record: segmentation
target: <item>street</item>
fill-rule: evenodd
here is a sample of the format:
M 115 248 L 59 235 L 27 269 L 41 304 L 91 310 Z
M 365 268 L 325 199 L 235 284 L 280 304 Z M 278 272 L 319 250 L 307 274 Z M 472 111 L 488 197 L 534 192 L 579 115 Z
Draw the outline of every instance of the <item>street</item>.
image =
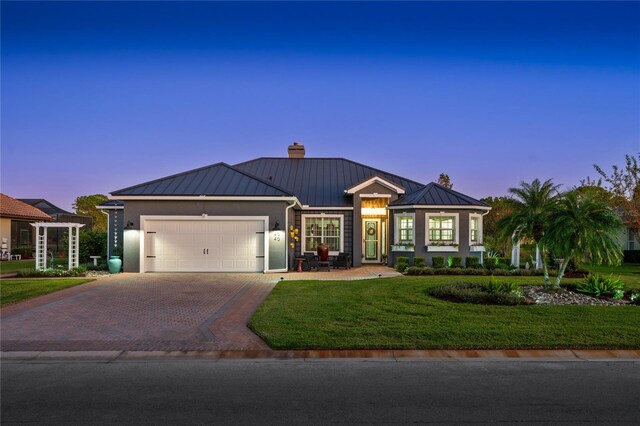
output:
M 43 424 L 288 424 L 509 423 L 639 424 L 638 397 L 640 393 L 640 362 L 530 361 L 411 361 L 407 362 L 343 360 L 225 360 L 215 361 L 181 360 L 162 360 L 158 361 L 84 362 L 23 362 L 4 361 L 1 368 L 2 424 L 38 423 Z

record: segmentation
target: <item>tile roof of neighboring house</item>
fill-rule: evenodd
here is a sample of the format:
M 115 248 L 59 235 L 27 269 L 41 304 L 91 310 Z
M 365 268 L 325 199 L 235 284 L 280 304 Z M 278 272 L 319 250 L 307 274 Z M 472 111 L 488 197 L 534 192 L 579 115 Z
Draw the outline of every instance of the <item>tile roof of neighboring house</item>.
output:
M 234 165 L 235 168 L 268 181 L 295 195 L 302 204 L 312 206 L 328 206 L 343 207 L 352 206 L 351 197 L 345 195 L 344 190 L 375 176 L 380 177 L 404 188 L 408 193 L 421 188 L 423 184 L 389 173 L 342 158 L 270 158 L 264 157 Z
M 0 194 L 0 217 L 19 219 L 43 221 L 51 220 L 51 216 L 43 212 L 37 208 L 18 200 L 4 194 Z
M 490 207 L 487 203 L 478 200 L 433 182 L 413 192 L 407 193 L 398 199 L 389 204 L 392 205 L 428 205 L 441 206 L 445 205 L 450 206 L 473 206 Z
M 62 209 L 54 205 L 50 202 L 44 199 L 18 199 L 18 200 L 37 208 L 46 213 L 50 215 L 59 214 L 65 214 L 70 215 L 75 214 L 68 211 Z
M 142 196 L 164 196 L 176 195 L 185 196 L 189 195 L 194 196 L 204 195 L 215 196 L 291 196 L 291 194 L 270 183 L 223 163 L 219 163 L 155 180 L 112 192 L 112 196 L 125 196 L 129 195 Z

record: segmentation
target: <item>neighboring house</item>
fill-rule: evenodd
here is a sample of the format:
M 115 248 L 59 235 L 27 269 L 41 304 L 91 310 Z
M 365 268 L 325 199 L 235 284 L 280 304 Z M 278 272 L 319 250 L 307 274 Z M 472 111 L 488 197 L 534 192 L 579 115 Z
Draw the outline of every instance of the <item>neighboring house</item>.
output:
M 640 250 L 640 243 L 637 237 L 629 227 L 625 226 L 620 232 L 618 239 L 619 239 L 620 247 L 624 250 Z
M 53 222 L 76 223 L 80 223 L 85 225 L 82 229 L 83 231 L 92 229 L 93 221 L 92 217 L 75 214 L 62 209 L 54 205 L 50 202 L 44 199 L 18 199 L 21 201 L 32 206 L 37 208 L 42 211 L 51 216 Z M 51 228 L 47 230 L 48 238 L 47 248 L 57 253 L 62 252 L 66 252 L 68 249 L 64 243 L 65 233 L 69 231 L 65 228 Z
M 220 163 L 111 192 L 110 198 L 123 202 L 124 270 L 129 272 L 164 271 L 284 271 L 292 267 L 294 257 L 305 251 L 315 251 L 319 243 L 328 244 L 332 256 L 344 251 L 352 255 L 354 266 L 370 263 L 394 264 L 397 256 L 422 257 L 430 264 L 432 256 L 482 256 L 482 218 L 491 208 L 485 203 L 434 183 L 427 185 L 342 158 L 305 158 L 305 148 L 297 143 L 290 146 L 288 158 L 260 158 L 231 166 Z M 290 227 L 299 229 L 299 241 L 289 240 Z M 122 210 L 106 210 L 114 214 Z
M 35 247 L 35 240 L 34 229 L 30 224 L 34 222 L 45 221 L 51 221 L 51 216 L 37 208 L 18 200 L 4 194 L 0 194 L 0 232 L 3 245 L 5 240 L 7 245 L 6 251 L 10 252 L 19 247 L 28 247 L 32 249 Z

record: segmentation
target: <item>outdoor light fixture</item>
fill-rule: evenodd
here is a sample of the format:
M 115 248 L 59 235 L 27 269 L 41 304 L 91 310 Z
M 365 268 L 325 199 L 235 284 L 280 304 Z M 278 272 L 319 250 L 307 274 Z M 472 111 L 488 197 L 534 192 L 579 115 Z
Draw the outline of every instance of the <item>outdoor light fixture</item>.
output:
M 279 222 L 277 221 L 276 221 L 272 230 L 274 231 L 278 231 L 280 230 L 279 226 Z
M 134 229 L 134 223 L 132 221 L 128 221 L 125 227 L 123 228 L 126 230 Z

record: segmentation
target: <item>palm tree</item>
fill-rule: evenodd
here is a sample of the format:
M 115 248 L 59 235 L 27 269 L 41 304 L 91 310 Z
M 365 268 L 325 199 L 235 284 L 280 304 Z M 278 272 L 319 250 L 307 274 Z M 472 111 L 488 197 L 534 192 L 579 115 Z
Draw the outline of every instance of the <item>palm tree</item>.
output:
M 619 229 L 623 224 L 620 218 L 605 201 L 595 198 L 589 193 L 580 195 L 576 190 L 568 193 L 551 208 L 550 220 L 542 242 L 549 247 L 554 254 L 564 259 L 560 265 L 554 287 L 558 287 L 568 264 L 571 259 L 582 261 L 586 260 L 598 264 L 619 264 L 622 256 L 622 252 L 617 241 L 617 236 Z
M 524 237 L 532 239 L 542 255 L 542 260 L 544 272 L 544 282 L 546 286 L 550 284 L 544 246 L 542 242 L 552 209 L 557 200 L 559 195 L 558 191 L 559 185 L 554 185 L 551 178 L 542 183 L 538 179 L 534 179 L 531 183 L 521 182 L 519 188 L 510 188 L 508 192 L 514 196 L 511 201 L 512 211 L 510 215 L 501 219 L 497 224 L 500 234 L 503 238 L 512 238 L 517 241 Z

